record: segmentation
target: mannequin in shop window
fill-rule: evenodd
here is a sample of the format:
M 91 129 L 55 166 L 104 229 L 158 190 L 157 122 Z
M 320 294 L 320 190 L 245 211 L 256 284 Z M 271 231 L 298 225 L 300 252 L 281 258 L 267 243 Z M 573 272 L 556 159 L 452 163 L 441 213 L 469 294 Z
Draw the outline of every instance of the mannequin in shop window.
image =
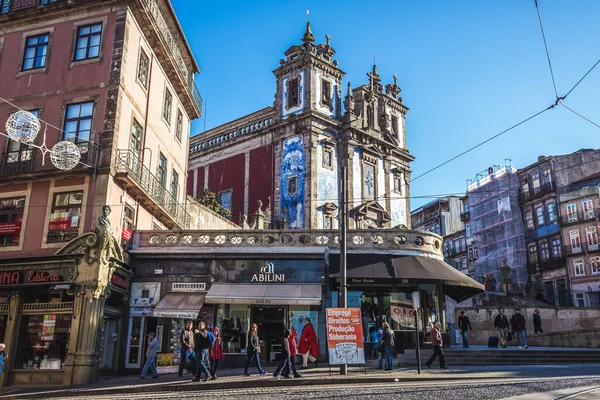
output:
M 232 317 L 228 320 L 224 319 L 222 324 L 223 338 L 224 342 L 229 342 L 231 347 L 229 351 L 233 352 L 237 352 L 240 348 L 240 341 L 242 329 L 241 322 L 238 317 Z
M 368 340 L 369 324 L 371 317 L 372 311 L 371 304 L 367 300 L 366 295 L 363 293 L 360 298 L 361 317 L 363 337 L 366 342 Z
M 374 296 L 373 300 L 373 304 L 371 306 L 371 317 L 372 321 L 376 323 L 376 328 L 380 328 L 382 324 L 381 318 L 379 316 L 380 314 L 379 309 L 378 298 Z

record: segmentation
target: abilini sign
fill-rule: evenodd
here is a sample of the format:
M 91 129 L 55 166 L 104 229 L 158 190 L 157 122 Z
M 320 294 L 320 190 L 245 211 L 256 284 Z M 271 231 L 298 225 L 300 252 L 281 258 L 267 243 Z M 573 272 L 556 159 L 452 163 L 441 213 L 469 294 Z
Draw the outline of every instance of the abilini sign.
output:
M 251 282 L 285 282 L 285 274 L 275 274 L 275 268 L 274 263 L 270 262 L 266 262 L 260 269 L 260 272 L 257 274 L 253 274 Z

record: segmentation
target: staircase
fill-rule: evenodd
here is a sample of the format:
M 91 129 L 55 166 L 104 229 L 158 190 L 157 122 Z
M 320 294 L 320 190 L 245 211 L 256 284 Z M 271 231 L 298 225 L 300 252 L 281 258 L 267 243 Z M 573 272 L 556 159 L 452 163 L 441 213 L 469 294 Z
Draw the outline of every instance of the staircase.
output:
M 546 365 L 567 364 L 600 363 L 600 349 L 586 348 L 550 348 L 546 347 L 523 349 L 520 350 L 516 347 L 490 349 L 481 347 L 465 349 L 452 348 L 444 349 L 447 366 L 480 366 L 503 365 Z M 398 358 L 400 362 L 400 366 L 412 366 L 416 365 L 416 357 L 415 350 L 406 350 L 405 354 L 399 354 Z M 431 348 L 421 349 L 421 360 L 423 366 L 433 352 Z

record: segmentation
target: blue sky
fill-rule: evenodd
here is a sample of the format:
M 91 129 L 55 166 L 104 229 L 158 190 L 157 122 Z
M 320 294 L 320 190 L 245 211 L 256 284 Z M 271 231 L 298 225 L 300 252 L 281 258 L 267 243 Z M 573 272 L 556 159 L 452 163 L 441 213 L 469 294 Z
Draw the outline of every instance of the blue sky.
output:
M 325 42 L 325 34 L 329 34 L 340 66 L 346 73 L 344 81 L 357 86 L 368 81 L 366 74 L 372 66 L 374 50 L 379 72 L 386 84 L 396 72 L 405 103 L 410 109 L 407 116 L 407 141 L 409 150 L 416 158 L 412 165 L 413 178 L 449 158 L 549 106 L 555 98 L 539 26 L 534 0 L 473 1 L 266 1 L 256 2 L 171 0 L 201 69 L 197 84 L 207 104 L 206 125 L 208 129 L 272 104 L 276 88 L 273 73 L 288 46 L 300 43 L 306 21 L 306 10 L 310 9 L 311 26 L 318 42 Z M 465 192 L 467 180 L 494 164 L 503 165 L 508 158 L 517 169 L 536 161 L 539 155 L 565 154 L 584 148 L 600 148 L 600 129 L 563 108 L 558 107 L 410 184 L 413 209 L 433 199 L 418 197 Z M 600 0 L 539 1 L 559 95 L 566 93 L 600 57 Z M 600 124 L 600 69 L 600 65 L 564 100 L 568 106 Z M 203 131 L 204 117 L 193 124 L 192 135 Z

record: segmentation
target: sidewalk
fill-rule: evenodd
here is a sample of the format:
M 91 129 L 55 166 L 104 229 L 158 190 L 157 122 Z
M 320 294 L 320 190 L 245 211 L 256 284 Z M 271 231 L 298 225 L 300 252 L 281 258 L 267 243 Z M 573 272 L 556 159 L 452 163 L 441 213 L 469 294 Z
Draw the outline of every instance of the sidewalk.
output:
M 164 374 L 158 379 L 147 378 L 143 380 L 136 376 L 123 376 L 107 378 L 84 386 L 73 388 L 51 387 L 6 387 L 0 397 L 8 399 L 34 399 L 55 396 L 69 397 L 74 396 L 86 396 L 91 398 L 95 395 L 138 393 L 145 392 L 161 392 L 192 391 L 201 388 L 209 390 L 262 387 L 268 385 L 272 387 L 279 386 L 329 385 L 342 384 L 376 383 L 434 381 L 469 380 L 573 376 L 595 376 L 600 369 L 600 364 L 582 364 L 578 365 L 514 366 L 460 367 L 452 367 L 448 370 L 432 369 L 425 368 L 419 376 L 415 368 L 400 368 L 393 371 L 381 371 L 368 366 L 366 370 L 362 367 L 349 367 L 349 374 L 345 376 L 339 375 L 339 367 L 322 367 L 299 371 L 303 374 L 304 378 L 275 380 L 270 373 L 263 377 L 255 373 L 250 377 L 243 377 L 243 369 L 230 369 L 222 370 L 217 380 L 204 382 L 191 382 L 191 374 L 187 374 L 184 380 L 176 380 L 176 374 Z

